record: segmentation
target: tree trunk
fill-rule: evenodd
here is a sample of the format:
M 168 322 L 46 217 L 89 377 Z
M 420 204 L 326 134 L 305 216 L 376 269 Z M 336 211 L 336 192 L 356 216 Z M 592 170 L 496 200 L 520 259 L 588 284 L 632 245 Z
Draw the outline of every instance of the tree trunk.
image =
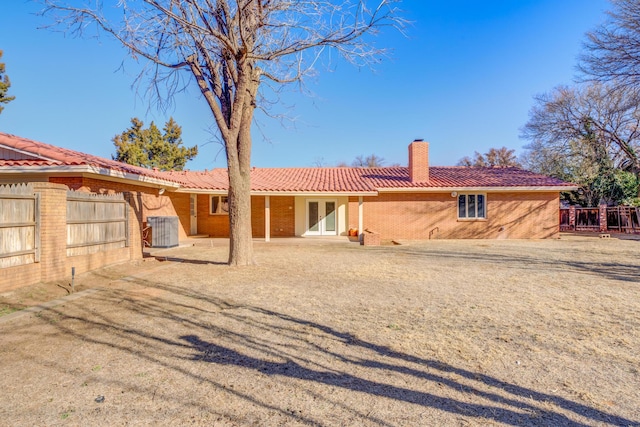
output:
M 229 184 L 229 194 L 230 247 L 228 264 L 234 266 L 244 266 L 254 264 L 251 215 L 251 183 L 250 179 L 251 167 L 251 127 L 255 105 L 255 97 L 260 79 L 250 71 L 248 74 L 251 78 L 247 81 L 245 100 L 242 104 L 242 108 L 236 141 L 226 141 Z
M 229 202 L 230 243 L 228 264 L 234 266 L 244 266 L 254 264 L 253 255 L 251 213 L 250 171 L 240 167 L 240 165 L 229 166 L 228 172 L 229 180 L 229 190 L 228 194 Z

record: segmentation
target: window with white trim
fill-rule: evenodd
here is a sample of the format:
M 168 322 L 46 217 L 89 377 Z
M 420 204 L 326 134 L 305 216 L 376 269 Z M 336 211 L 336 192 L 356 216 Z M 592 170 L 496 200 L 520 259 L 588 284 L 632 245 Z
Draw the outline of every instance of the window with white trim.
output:
M 210 195 L 210 214 L 215 215 L 228 215 L 229 209 L 228 200 L 228 196 L 216 195 Z
M 486 219 L 486 194 L 460 194 L 458 197 L 458 219 Z

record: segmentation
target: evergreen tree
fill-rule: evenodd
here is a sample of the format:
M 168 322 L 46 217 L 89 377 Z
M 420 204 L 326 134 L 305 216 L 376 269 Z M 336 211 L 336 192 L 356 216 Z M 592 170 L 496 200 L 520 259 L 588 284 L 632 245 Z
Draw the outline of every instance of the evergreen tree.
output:
M 188 148 L 182 146 L 181 128 L 172 117 L 166 122 L 162 133 L 152 121 L 148 129 L 144 129 L 144 123 L 137 118 L 131 118 L 132 126 L 112 139 L 116 148 L 116 154 L 112 159 L 137 166 L 149 168 L 157 168 L 161 170 L 183 170 L 187 162 L 195 157 L 198 151 L 196 146 Z
M 15 99 L 15 96 L 8 96 L 7 94 L 8 90 L 11 85 L 9 78 L 5 73 L 5 64 L 0 61 L 0 114 L 4 108 L 2 105 L 7 103 Z M 4 51 L 0 50 L 0 60 L 2 57 Z

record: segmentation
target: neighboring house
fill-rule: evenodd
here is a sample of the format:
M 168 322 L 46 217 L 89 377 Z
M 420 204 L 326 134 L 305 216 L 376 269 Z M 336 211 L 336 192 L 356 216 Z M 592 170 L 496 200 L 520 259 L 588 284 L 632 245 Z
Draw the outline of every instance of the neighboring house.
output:
M 559 192 L 576 189 L 572 185 L 559 180 L 515 168 L 429 167 L 428 142 L 415 141 L 409 145 L 409 166 L 381 168 L 254 168 L 251 173 L 253 234 L 256 238 L 347 235 L 350 229 L 376 231 L 383 239 L 538 238 L 556 238 L 559 231 Z M 190 235 L 228 236 L 227 194 L 228 184 L 226 170 L 163 172 L 146 169 L 6 134 L 0 133 L 0 183 L 44 181 L 64 184 L 73 189 L 98 193 L 133 192 L 139 200 L 141 228 L 148 216 L 179 216 L 181 238 Z

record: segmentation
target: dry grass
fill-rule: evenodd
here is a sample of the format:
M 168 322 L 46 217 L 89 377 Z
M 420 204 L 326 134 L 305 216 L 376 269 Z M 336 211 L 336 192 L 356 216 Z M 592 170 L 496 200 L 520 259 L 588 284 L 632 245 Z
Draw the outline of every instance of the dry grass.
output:
M 359 425 L 640 425 L 640 298 L 640 241 L 567 237 L 556 241 L 434 241 L 398 246 L 364 248 L 353 244 L 309 244 L 300 240 L 256 244 L 257 267 L 238 269 L 225 267 L 226 247 L 211 244 L 162 251 L 171 260 L 117 266 L 78 277 L 78 288 L 101 287 L 101 291 L 61 305 L 0 323 L 0 423 L 7 425 Z M 5 306 L 15 305 L 19 294 L 4 295 Z

